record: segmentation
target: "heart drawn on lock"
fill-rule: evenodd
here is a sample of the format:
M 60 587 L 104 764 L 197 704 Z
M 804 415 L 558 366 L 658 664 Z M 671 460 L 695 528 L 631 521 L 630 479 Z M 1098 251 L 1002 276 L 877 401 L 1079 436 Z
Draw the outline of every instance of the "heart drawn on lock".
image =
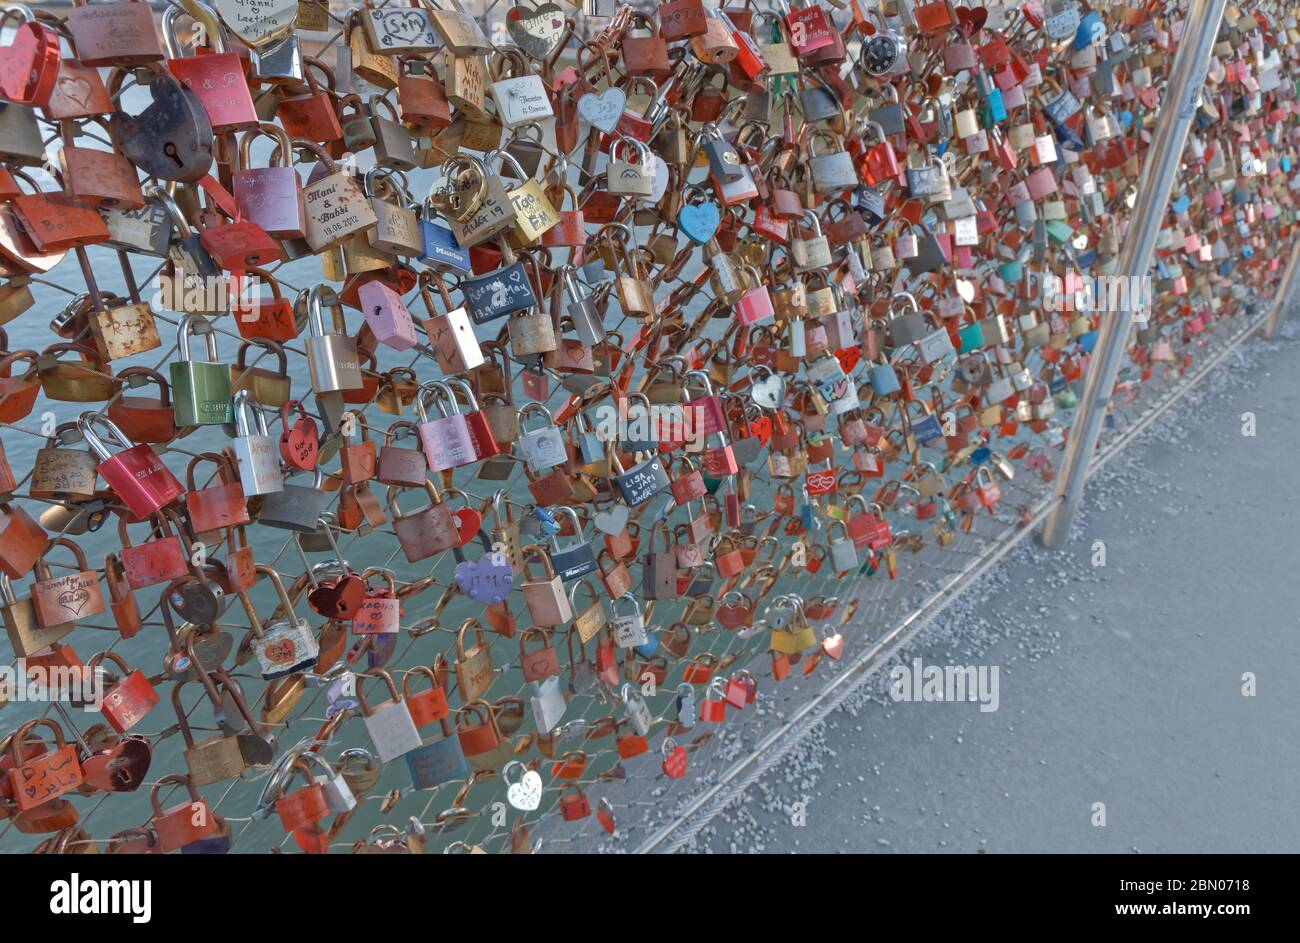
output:
M 842 370 L 845 374 L 850 374 L 860 361 L 862 356 L 860 348 L 855 347 L 836 350 L 834 354 L 840 365 Z
M 89 81 L 79 76 L 60 76 L 57 80 L 57 93 L 83 110 L 89 108 L 91 95 L 93 90 Z
M 535 770 L 527 770 L 519 781 L 511 784 L 507 790 L 507 798 L 511 806 L 521 811 L 535 811 L 540 807 L 543 791 L 543 780 Z
M 285 638 L 271 642 L 262 647 L 262 654 L 268 664 L 279 665 L 290 663 L 295 657 L 297 648 L 292 639 Z
M 57 601 L 61 607 L 76 615 L 80 615 L 81 611 L 89 600 L 90 596 L 89 592 L 83 588 L 63 592 L 57 597 Z
M 593 519 L 596 528 L 607 535 L 616 536 L 622 533 L 626 529 L 626 525 L 629 518 L 629 510 L 626 505 L 616 504 L 607 509 L 596 513 Z
M 622 116 L 626 102 L 626 95 L 622 89 L 610 87 L 599 94 L 590 92 L 583 95 L 578 102 L 579 116 L 593 126 L 607 133 L 611 133 L 617 125 Z
M 783 402 L 785 390 L 784 380 L 780 375 L 773 373 L 753 383 L 750 389 L 751 399 L 760 406 L 769 409 L 777 409 Z
M 814 496 L 829 493 L 836 490 L 837 484 L 837 472 L 833 469 L 810 471 L 805 474 L 805 486 L 810 496 Z
M 506 12 L 506 29 L 513 40 L 526 54 L 535 59 L 548 59 L 555 51 L 565 30 L 565 17 L 562 9 L 556 3 L 546 3 L 537 8 L 513 7 Z
M 462 508 L 452 512 L 451 516 L 455 519 L 459 538 L 459 546 L 463 547 L 477 535 L 482 525 L 482 514 L 474 508 Z
M 717 206 L 710 202 L 683 206 L 679 212 L 677 222 L 679 227 L 690 239 L 698 244 L 704 244 L 713 238 L 720 223 L 720 214 Z

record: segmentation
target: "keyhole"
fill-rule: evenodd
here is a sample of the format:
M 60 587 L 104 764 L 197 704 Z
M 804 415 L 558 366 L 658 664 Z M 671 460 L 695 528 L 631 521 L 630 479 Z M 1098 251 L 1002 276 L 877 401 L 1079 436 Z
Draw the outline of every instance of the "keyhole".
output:
M 163 153 L 174 161 L 178 167 L 183 167 L 184 163 L 180 156 L 177 148 L 174 143 L 169 141 L 164 146 Z

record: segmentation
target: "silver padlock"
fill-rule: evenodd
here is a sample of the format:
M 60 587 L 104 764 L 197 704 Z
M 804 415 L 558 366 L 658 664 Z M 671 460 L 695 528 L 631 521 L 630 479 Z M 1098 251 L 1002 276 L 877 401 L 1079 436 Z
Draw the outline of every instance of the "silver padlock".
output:
M 529 696 L 530 706 L 538 732 L 543 735 L 549 733 L 562 721 L 566 708 L 566 704 L 559 675 L 554 675 L 529 684 L 530 692 Z
M 635 595 L 625 594 L 613 600 L 612 624 L 615 643 L 619 648 L 633 648 L 647 644 L 648 638 L 639 601 Z M 633 608 L 632 614 L 622 614 L 618 612 L 620 602 L 628 600 Z
M 653 723 L 653 718 L 649 707 L 643 697 L 629 684 L 624 684 L 621 690 L 621 697 L 627 717 L 638 735 L 647 736 Z
M 584 346 L 593 346 L 605 340 L 606 333 L 601 316 L 592 297 L 583 293 L 575 269 L 572 265 L 566 265 L 563 270 L 562 282 L 567 301 L 565 311 L 572 324 L 579 339 Z
M 548 409 L 540 403 L 533 402 L 524 406 L 519 412 L 520 436 L 518 443 L 528 469 L 534 473 L 541 473 L 567 462 L 567 452 L 562 434 L 556 426 Z M 538 429 L 527 430 L 527 418 L 534 414 L 540 414 L 546 419 L 546 424 Z
M 252 399 L 247 390 L 239 390 L 233 398 L 237 432 L 233 440 L 233 450 L 238 463 L 241 487 L 246 497 L 283 491 L 284 485 L 281 469 L 278 442 L 269 433 L 265 417 L 258 403 Z M 255 426 L 249 423 L 250 412 L 255 418 Z
M 682 727 L 689 728 L 694 727 L 698 719 L 698 711 L 694 689 L 689 683 L 683 683 L 678 686 L 676 700 L 677 724 Z
M 834 526 L 839 525 L 844 535 L 841 539 L 831 538 L 830 543 L 831 560 L 833 568 L 836 572 L 845 572 L 856 569 L 859 563 L 856 547 L 847 532 L 847 528 L 844 522 L 836 520 L 831 522 L 828 526 L 828 537 Z
M 323 393 L 361 389 L 364 384 L 360 361 L 355 337 L 347 336 L 342 303 L 336 294 L 326 285 L 321 284 L 311 288 L 308 297 L 309 319 L 309 335 L 305 344 L 312 385 L 316 392 Z M 327 305 L 331 308 L 334 333 L 327 333 L 322 308 Z
M 830 248 L 827 237 L 823 235 L 817 214 L 811 210 L 804 210 L 803 221 L 813 229 L 813 236 L 805 239 L 794 239 L 791 245 L 791 254 L 796 272 L 803 273 L 814 270 L 824 269 L 832 264 Z

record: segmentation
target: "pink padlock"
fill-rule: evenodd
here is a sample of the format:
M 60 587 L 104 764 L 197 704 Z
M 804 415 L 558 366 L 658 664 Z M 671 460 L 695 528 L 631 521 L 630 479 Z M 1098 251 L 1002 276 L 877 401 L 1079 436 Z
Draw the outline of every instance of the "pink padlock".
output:
M 751 289 L 742 296 L 736 306 L 736 314 L 740 323 L 747 326 L 774 319 L 774 308 L 767 287 L 761 283 L 756 287 Z
M 358 297 L 364 318 L 378 341 L 396 350 L 403 351 L 413 348 L 418 343 L 414 321 L 401 296 L 378 280 L 372 280 L 359 287 Z
M 1040 200 L 1057 192 L 1057 183 L 1051 167 L 1042 167 L 1029 174 L 1025 181 L 1026 186 L 1032 199 Z
M 421 386 L 414 402 L 419 421 L 416 428 L 431 470 L 440 471 L 464 466 L 479 461 L 466 416 L 457 412 L 449 413 L 442 404 L 444 400 L 448 403 L 454 402 L 454 395 L 447 385 L 439 381 L 431 381 Z M 432 396 L 442 416 L 433 420 L 428 419 L 426 402 Z

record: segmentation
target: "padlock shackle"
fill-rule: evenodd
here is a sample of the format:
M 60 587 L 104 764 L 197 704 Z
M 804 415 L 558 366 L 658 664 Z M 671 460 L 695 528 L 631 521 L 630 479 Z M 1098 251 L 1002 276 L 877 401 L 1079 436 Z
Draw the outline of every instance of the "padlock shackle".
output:
M 202 0 L 190 0 L 193 7 L 198 9 L 205 16 L 201 17 L 193 17 L 195 25 L 201 27 L 197 32 L 201 32 L 203 36 L 210 44 L 214 53 L 222 54 L 227 52 L 220 24 L 215 10 Z M 164 12 L 162 19 L 162 28 L 164 44 L 168 59 L 181 59 L 186 57 L 177 34 L 176 21 L 183 16 L 192 16 L 189 12 L 178 5 L 169 5 Z
M 95 433 L 93 427 L 97 425 L 105 428 L 113 439 L 125 450 L 133 448 L 135 444 L 130 441 L 115 423 L 106 416 L 94 411 L 88 411 L 81 414 L 76 424 L 89 448 L 103 461 L 110 459 L 112 455 L 104 444 L 102 439 Z
M 209 320 L 204 316 L 197 314 L 188 314 L 180 319 L 177 330 L 177 345 L 181 362 L 193 362 L 189 343 L 191 336 L 201 332 L 205 337 L 206 351 L 209 363 L 220 363 L 216 334 Z
M 248 437 L 253 434 L 248 421 L 248 415 L 250 411 L 256 418 L 257 435 L 268 436 L 269 432 L 266 418 L 259 404 L 246 389 L 240 389 L 233 398 L 233 407 L 235 412 L 237 437 Z

